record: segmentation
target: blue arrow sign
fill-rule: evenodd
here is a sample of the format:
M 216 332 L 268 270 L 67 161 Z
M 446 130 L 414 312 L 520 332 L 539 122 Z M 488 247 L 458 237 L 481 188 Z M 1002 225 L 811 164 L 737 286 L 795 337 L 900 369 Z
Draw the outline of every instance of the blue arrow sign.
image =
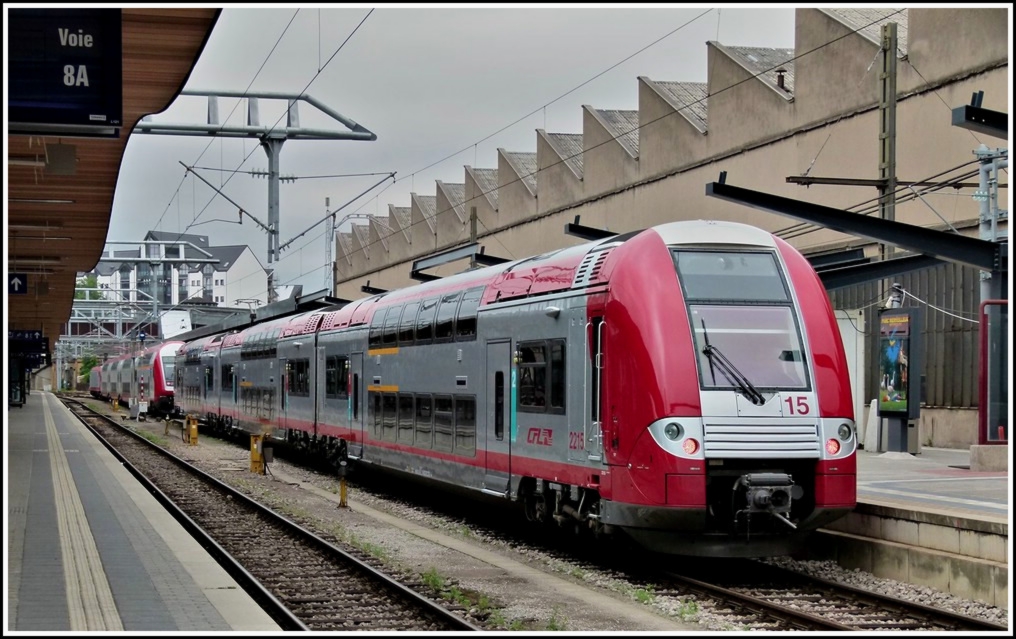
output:
M 22 295 L 27 294 L 28 284 L 28 275 L 25 273 L 11 273 L 8 285 L 8 295 Z

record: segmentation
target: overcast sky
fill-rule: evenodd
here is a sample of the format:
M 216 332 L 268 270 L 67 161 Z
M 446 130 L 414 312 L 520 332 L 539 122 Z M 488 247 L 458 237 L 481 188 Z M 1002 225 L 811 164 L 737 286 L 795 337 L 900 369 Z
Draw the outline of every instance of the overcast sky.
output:
M 280 244 L 288 241 L 324 217 L 326 196 L 334 210 L 384 177 L 314 178 L 305 177 L 354 173 L 397 172 L 398 183 L 387 182 L 341 212 L 388 215 L 388 205 L 410 206 L 410 192 L 433 196 L 436 180 L 462 184 L 465 165 L 497 168 L 497 148 L 534 153 L 537 128 L 559 133 L 582 133 L 582 104 L 602 109 L 638 109 L 637 75 L 665 81 L 706 81 L 707 40 L 740 46 L 793 47 L 794 8 L 611 6 L 518 8 L 379 6 L 332 59 L 333 54 L 372 8 L 367 5 L 353 8 L 224 8 L 185 88 L 191 90 L 305 92 L 378 135 L 376 141 L 286 141 L 281 154 L 281 173 L 303 178 L 281 186 Z M 108 241 L 139 241 L 149 229 L 207 235 L 211 245 L 247 244 L 267 267 L 267 236 L 248 220 L 237 226 L 237 209 L 193 176 L 185 178 L 181 163 L 231 171 L 266 170 L 266 156 L 253 140 L 200 138 L 134 134 L 128 143 L 117 184 Z M 305 293 L 325 288 L 324 223 L 295 242 L 274 265 L 278 284 L 303 284 Z M 267 221 L 267 180 L 244 174 L 205 169 L 199 173 L 263 221 Z M 204 123 L 206 98 L 180 96 L 167 111 L 152 118 L 157 122 Z M 247 101 L 219 98 L 220 117 L 237 126 L 245 122 Z M 343 130 L 342 126 L 304 103 L 300 105 L 300 125 Z M 272 125 L 283 115 L 283 102 L 260 100 L 261 124 Z M 652 46 L 545 108 L 550 102 L 658 40 Z M 539 111 L 495 136 L 479 141 L 534 110 Z M 467 150 L 423 171 L 426 166 L 468 146 Z

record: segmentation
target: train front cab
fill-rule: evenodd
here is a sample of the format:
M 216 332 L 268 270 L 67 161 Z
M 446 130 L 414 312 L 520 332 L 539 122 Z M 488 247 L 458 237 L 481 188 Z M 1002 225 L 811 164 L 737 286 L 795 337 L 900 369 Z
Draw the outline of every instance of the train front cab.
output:
M 790 553 L 808 532 L 849 512 L 856 503 L 855 433 L 846 360 L 827 295 L 813 269 L 797 251 L 762 231 L 736 224 L 711 223 L 688 239 L 675 223 L 636 236 L 618 247 L 606 265 L 612 286 L 601 309 L 592 304 L 589 314 L 603 316 L 603 446 L 610 477 L 601 493 L 601 522 L 624 530 L 643 545 L 660 552 L 712 556 L 770 556 Z

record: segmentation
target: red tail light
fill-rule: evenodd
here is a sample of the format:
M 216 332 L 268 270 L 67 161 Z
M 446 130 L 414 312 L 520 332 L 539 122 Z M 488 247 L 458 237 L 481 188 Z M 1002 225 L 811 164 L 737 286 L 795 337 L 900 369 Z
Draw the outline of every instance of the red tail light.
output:
M 831 455 L 837 454 L 840 450 L 840 444 L 838 440 L 834 439 L 829 439 L 827 442 L 825 447 L 827 452 Z
M 684 441 L 682 445 L 683 449 L 686 454 L 691 455 L 695 454 L 699 450 L 699 444 L 695 439 L 689 438 Z

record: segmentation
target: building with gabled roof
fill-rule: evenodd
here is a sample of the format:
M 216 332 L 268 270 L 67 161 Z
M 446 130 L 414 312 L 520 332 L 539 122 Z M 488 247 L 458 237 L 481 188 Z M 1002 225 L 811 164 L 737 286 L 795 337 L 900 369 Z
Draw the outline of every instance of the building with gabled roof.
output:
M 201 303 L 235 307 L 240 299 L 256 300 L 259 305 L 267 304 L 267 271 L 247 245 L 210 246 L 208 236 L 156 231 L 148 231 L 136 249 L 115 250 L 107 249 L 91 274 L 96 275 L 99 287 L 106 290 L 106 299 L 135 303 L 157 302 L 162 305 L 177 305 L 183 303 Z M 217 261 L 187 263 L 187 259 Z M 139 261 L 149 257 L 152 261 Z

